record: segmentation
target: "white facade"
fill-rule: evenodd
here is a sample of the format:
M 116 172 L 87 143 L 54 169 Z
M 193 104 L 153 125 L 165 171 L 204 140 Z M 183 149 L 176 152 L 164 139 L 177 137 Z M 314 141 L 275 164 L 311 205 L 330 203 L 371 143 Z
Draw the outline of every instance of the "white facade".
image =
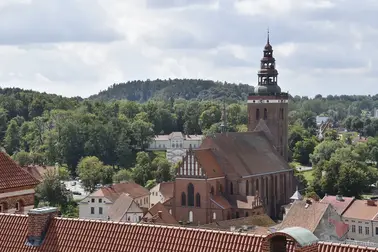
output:
M 89 196 L 82 200 L 79 204 L 79 218 L 84 219 L 104 220 L 108 220 L 108 212 L 113 203 L 112 201 L 104 197 L 93 196 L 89 195 Z
M 145 208 L 149 208 L 150 204 L 150 195 L 144 195 L 146 196 L 137 197 L 139 198 L 134 198 L 134 200 L 139 206 L 140 207 Z
M 159 184 L 150 189 L 150 207 L 151 207 L 160 202 L 161 203 L 165 202 L 165 200 L 166 200 L 164 196 L 160 191 L 160 184 Z
M 182 157 L 186 155 L 186 150 L 190 148 L 197 148 L 201 145 L 203 137 L 202 135 L 184 135 L 180 132 L 174 132 L 168 135 L 159 135 L 154 138 L 150 144 L 149 147 L 150 150 L 166 150 L 166 157 L 168 161 L 172 163 L 176 163 L 182 160 Z
M 374 221 L 349 218 L 343 218 L 344 222 L 349 225 L 348 238 L 349 239 L 364 241 L 368 240 L 371 241 L 378 238 L 378 234 L 375 234 L 375 226 L 378 227 L 378 223 L 374 225 L 373 222 Z

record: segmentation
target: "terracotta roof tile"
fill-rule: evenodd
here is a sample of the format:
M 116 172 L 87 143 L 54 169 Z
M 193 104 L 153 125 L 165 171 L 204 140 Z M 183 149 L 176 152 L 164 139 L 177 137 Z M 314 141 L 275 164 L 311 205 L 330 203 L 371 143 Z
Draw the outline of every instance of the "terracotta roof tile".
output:
M 35 178 L 40 181 L 42 181 L 43 180 L 46 173 L 51 171 L 51 172 L 55 170 L 55 167 L 53 166 L 44 166 L 32 165 L 28 165 L 30 166 L 22 167 L 22 169 L 23 169 L 33 176 Z
M 133 199 L 138 198 L 142 196 L 149 195 L 149 190 L 134 182 L 121 182 L 121 183 L 110 185 L 112 186 L 105 186 L 99 189 L 90 195 L 91 196 L 105 197 L 114 202 L 116 201 L 119 196 L 123 193 L 127 193 L 130 197 L 135 198 Z
M 351 218 L 363 220 L 373 220 L 378 214 L 378 205 L 376 201 L 374 206 L 370 206 L 367 204 L 367 200 L 354 200 L 352 204 L 349 207 L 343 214 L 343 218 Z
M 259 198 L 255 196 L 251 196 L 233 195 L 229 195 L 230 204 L 236 208 L 243 209 L 252 209 L 256 207 L 254 206 L 261 205 L 262 203 L 257 201 L 259 201 Z
M 197 160 L 206 174 L 207 177 L 210 178 L 222 177 L 225 176 L 213 152 L 213 150 L 209 149 L 197 149 L 193 151 L 195 156 L 196 156 Z
M 154 223 L 158 224 L 177 225 L 179 224 L 176 220 L 168 211 L 164 206 L 164 205 L 159 202 L 156 204 L 147 211 L 152 215 L 152 220 L 148 220 L 148 222 L 152 221 Z M 160 218 L 159 219 L 158 212 L 161 211 L 162 217 Z
M 324 198 L 320 201 L 322 202 L 331 204 L 336 210 L 338 214 L 342 215 L 345 211 L 351 204 L 355 199 L 354 197 L 342 197 L 342 200 L 338 200 L 338 198 L 337 196 L 327 195 L 328 196 L 324 196 Z
M 25 245 L 27 233 L 27 216 L 19 216 L 7 214 L 0 214 L 0 223 L 3 228 L 0 231 L 0 251 L 13 252 L 27 252 L 31 251 L 44 252 L 72 252 L 76 251 L 87 252 L 107 251 L 112 252 L 184 252 L 217 251 L 221 252 L 226 251 L 245 252 L 254 251 L 258 252 L 262 251 L 261 246 L 263 236 L 250 235 L 200 229 L 164 226 L 159 225 L 119 223 L 96 221 L 56 218 L 50 223 L 43 245 L 37 248 L 32 248 Z
M 26 171 L 21 168 L 12 160 L 10 156 L 5 153 L 0 151 L 0 190 L 28 186 L 35 186 L 41 183 Z
M 264 132 L 259 131 L 257 132 L 231 132 L 224 134 L 215 134 L 214 136 L 208 137 L 201 143 L 201 148 L 210 148 L 215 149 L 214 152 L 223 171 L 227 176 L 236 177 L 263 174 L 270 172 L 279 172 L 291 169 L 281 155 L 276 151 Z
M 174 187 L 174 182 L 163 182 L 158 186 L 160 186 L 159 190 L 160 192 L 164 197 L 167 200 L 173 197 Z
M 314 232 L 324 214 L 330 205 L 327 203 L 323 203 L 314 201 L 306 207 L 307 203 L 304 201 L 295 201 L 292 205 L 286 216 L 279 227 L 282 229 L 295 226 L 301 227 L 309 230 L 312 232 Z
M 227 201 L 227 199 L 222 196 L 218 195 L 213 195 L 215 196 L 211 196 L 211 200 L 217 205 L 223 209 L 228 209 L 232 208 L 231 204 Z
M 241 228 L 244 225 L 250 226 L 269 227 L 276 225 L 276 224 L 268 215 L 264 214 L 261 215 L 252 215 L 248 217 L 245 217 L 234 219 L 219 221 L 218 221 L 204 225 L 201 226 L 201 228 L 209 228 L 214 229 L 212 228 L 223 230 L 227 230 L 229 231 L 231 227 Z

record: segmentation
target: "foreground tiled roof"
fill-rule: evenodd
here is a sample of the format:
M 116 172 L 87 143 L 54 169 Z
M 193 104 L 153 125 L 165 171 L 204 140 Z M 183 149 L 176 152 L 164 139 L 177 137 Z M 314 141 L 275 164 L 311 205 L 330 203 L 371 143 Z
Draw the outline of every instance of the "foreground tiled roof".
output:
M 337 196 L 330 195 L 326 195 L 321 201 L 322 202 L 331 204 L 336 210 L 338 213 L 338 214 L 342 215 L 355 199 L 354 197 L 342 197 L 342 200 L 338 200 Z
M 35 186 L 40 183 L 40 182 L 31 175 L 26 171 L 21 168 L 12 160 L 10 156 L 5 153 L 0 151 L 0 190 L 20 187 L 31 186 Z
M 46 252 L 96 252 L 101 251 L 108 252 L 190 252 L 197 251 L 222 252 L 231 251 L 240 252 L 261 251 L 262 236 L 239 234 L 208 230 L 165 226 L 159 225 L 137 224 L 107 222 L 58 218 L 54 218 L 49 225 L 47 234 L 41 247 L 37 248 L 32 248 L 25 245 L 27 234 L 27 216 L 4 214 L 0 214 L 0 251 L 13 252 L 27 252 L 31 251 Z
M 227 231 L 229 231 L 231 227 L 235 227 L 236 228 L 240 227 L 244 225 L 251 226 L 255 226 L 268 227 L 276 225 L 276 224 L 269 216 L 265 214 L 260 214 L 262 215 L 254 215 L 247 217 L 245 217 L 234 219 L 219 221 L 207 224 L 201 226 L 201 228 L 210 228 L 219 229 Z

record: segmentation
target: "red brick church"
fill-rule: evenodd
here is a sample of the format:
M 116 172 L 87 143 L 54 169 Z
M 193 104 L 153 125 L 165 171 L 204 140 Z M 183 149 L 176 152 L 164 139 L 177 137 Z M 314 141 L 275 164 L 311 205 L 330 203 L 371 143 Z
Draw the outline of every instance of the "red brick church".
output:
M 294 180 L 293 171 L 287 163 L 288 149 L 287 145 L 288 137 L 288 94 L 281 92 L 281 88 L 277 84 L 278 73 L 275 67 L 275 60 L 272 47 L 270 43 L 268 34 L 267 44 L 264 48 L 264 54 L 261 60 L 261 68 L 258 73 L 258 85 L 248 99 L 248 132 L 239 133 L 227 132 L 227 125 L 222 123 L 222 133 L 207 137 L 203 142 L 199 149 L 189 151 L 178 169 L 174 186 L 174 197 L 169 201 L 165 203 L 166 207 L 172 209 L 172 215 L 179 221 L 200 224 L 258 214 L 265 212 L 272 217 L 278 217 L 281 206 L 287 204 L 294 191 Z

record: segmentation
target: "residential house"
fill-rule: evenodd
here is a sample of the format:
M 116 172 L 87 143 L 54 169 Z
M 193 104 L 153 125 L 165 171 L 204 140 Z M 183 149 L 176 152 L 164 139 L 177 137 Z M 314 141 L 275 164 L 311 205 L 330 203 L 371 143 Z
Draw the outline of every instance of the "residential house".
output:
M 343 221 L 349 225 L 348 239 L 364 241 L 371 241 L 378 242 L 378 203 L 374 200 L 354 200 L 351 204 L 346 210 L 343 214 Z
M 41 182 L 42 182 L 45 176 L 45 174 L 49 173 L 58 172 L 58 168 L 55 166 L 49 166 L 41 165 L 43 166 L 37 165 L 29 165 L 21 168 L 24 169 L 26 171 L 36 179 Z
M 171 225 L 179 225 L 179 224 L 175 219 L 169 212 L 164 205 L 159 202 L 153 206 L 151 207 L 143 218 L 143 222 L 148 223 L 160 224 Z
M 40 182 L 31 175 L 26 171 L 19 167 L 16 162 L 13 161 L 9 155 L 3 152 L 0 152 L 0 212 L 17 213 L 22 213 L 26 212 L 34 207 L 34 203 L 35 189 Z
M 109 209 L 108 214 L 108 220 L 110 220 L 116 222 L 131 222 L 136 223 L 141 221 L 144 214 L 143 210 L 142 210 L 132 197 L 128 196 L 130 194 L 122 193 L 117 199 L 114 203 Z
M 202 229 L 159 225 L 124 223 L 117 223 L 106 221 L 97 221 L 63 218 L 57 217 L 57 209 L 50 207 L 30 210 L 28 215 L 17 215 L 6 213 L 0 213 L 0 251 L 13 252 L 66 252 L 71 251 L 94 252 L 100 251 L 105 252 L 129 252 L 133 251 L 154 252 L 167 252 L 213 251 L 264 252 L 277 251 L 288 252 L 370 252 L 377 251 L 378 248 L 362 246 L 352 246 L 348 244 L 321 242 L 309 231 L 300 227 L 293 227 L 274 232 L 268 235 L 259 235 L 225 231 L 218 231 Z
M 152 207 L 159 202 L 162 203 L 172 198 L 173 198 L 174 184 L 174 182 L 164 182 L 157 184 L 157 185 L 150 189 L 150 207 Z
M 301 227 L 306 229 L 312 232 L 319 240 L 326 241 L 344 241 L 347 237 L 348 229 L 348 225 L 343 222 L 341 217 L 331 204 L 322 202 L 319 202 L 309 199 L 305 200 L 297 200 L 292 203 L 290 208 L 286 215 L 281 224 L 277 226 L 277 231 L 295 226 L 296 227 Z
M 344 213 L 353 202 L 355 199 L 355 197 L 344 197 L 341 195 L 328 195 L 326 194 L 320 202 L 325 203 L 331 204 L 333 208 L 337 211 L 338 214 L 342 216 Z
M 128 194 L 138 205 L 141 209 L 148 209 L 150 202 L 149 196 L 150 192 L 145 188 L 133 182 L 120 182 L 122 183 L 114 184 L 109 186 L 105 186 L 101 188 L 89 195 L 85 198 L 79 202 L 79 217 L 83 219 L 89 219 L 108 220 L 109 212 L 110 207 L 115 203 L 119 196 L 120 196 L 124 193 Z

